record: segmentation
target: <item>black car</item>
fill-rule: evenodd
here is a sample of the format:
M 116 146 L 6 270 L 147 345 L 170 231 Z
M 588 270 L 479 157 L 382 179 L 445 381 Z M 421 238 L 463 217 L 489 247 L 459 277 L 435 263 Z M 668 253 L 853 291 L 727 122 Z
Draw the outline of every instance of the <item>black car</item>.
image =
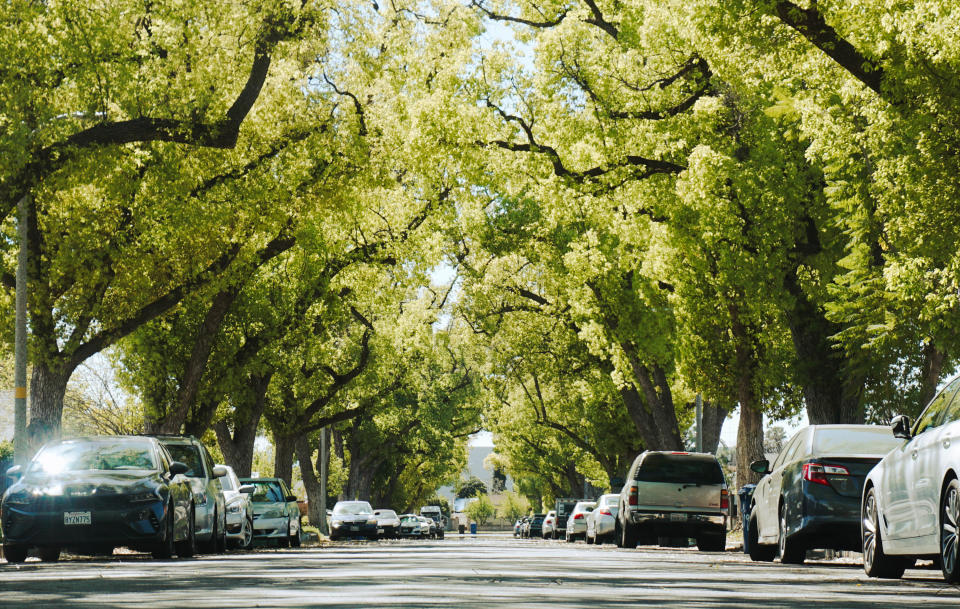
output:
M 7 475 L 16 480 L 4 494 L 2 500 L 3 550 L 8 563 L 24 562 L 30 547 L 37 547 L 42 561 L 57 561 L 64 547 L 82 553 L 106 553 L 119 546 L 152 552 L 155 557 L 190 556 L 195 552 L 194 508 L 190 481 L 184 476 L 188 466 L 173 460 L 156 439 L 146 437 L 112 436 L 80 438 L 46 444 L 25 468 L 18 466 L 9 469 Z
M 534 514 L 531 519 L 527 533 L 527 537 L 531 538 L 535 537 L 539 538 L 542 537 L 542 528 L 544 519 L 546 515 L 544 514 Z

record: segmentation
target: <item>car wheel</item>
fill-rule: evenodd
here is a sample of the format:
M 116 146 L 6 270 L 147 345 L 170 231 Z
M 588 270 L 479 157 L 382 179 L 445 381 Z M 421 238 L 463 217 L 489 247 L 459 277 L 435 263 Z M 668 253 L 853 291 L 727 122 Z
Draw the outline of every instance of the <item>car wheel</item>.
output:
M 241 532 L 242 534 L 242 538 L 240 544 L 240 548 L 246 550 L 251 549 L 253 545 L 254 530 L 253 526 L 253 522 L 251 518 L 246 518 Z
M 960 483 L 954 478 L 948 485 L 941 501 L 940 516 L 940 564 L 944 579 L 947 583 L 954 584 L 960 582 L 960 555 L 958 555 L 958 548 L 960 529 Z
M 876 577 L 896 579 L 901 578 L 906 567 L 905 561 L 886 555 L 883 548 L 875 489 L 871 487 L 868 492 L 862 508 L 862 539 L 864 570 L 869 577 Z
M 752 515 L 749 521 L 748 530 L 748 547 L 751 560 L 761 562 L 771 562 L 775 557 L 777 549 L 775 546 L 762 545 L 759 543 L 757 519 L 756 515 Z
M 585 543 L 589 545 L 593 545 L 595 542 L 595 538 L 590 536 L 588 532 L 586 535 L 585 533 Z
M 289 538 L 289 546 L 297 548 L 301 547 L 301 538 L 299 530 L 296 532 L 291 534 Z M 374 541 L 376 538 L 374 536 Z
M 59 561 L 61 553 L 61 547 L 42 547 L 37 551 L 42 562 L 55 562 Z
M 168 559 L 172 557 L 175 551 L 174 508 L 172 502 L 168 507 L 165 522 L 165 534 L 163 538 L 151 553 L 154 558 L 161 559 Z
M 23 545 L 15 544 L 3 544 L 3 553 L 8 563 L 22 563 L 26 560 L 28 552 L 28 547 Z
M 781 505 L 779 510 L 778 547 L 781 564 L 801 564 L 805 561 L 806 549 L 802 543 L 795 535 L 793 540 L 788 536 L 786 506 Z
M 222 526 L 218 526 L 219 535 L 216 535 L 215 550 L 216 554 L 222 554 L 226 552 L 227 545 L 226 528 L 226 523 L 224 518 L 224 522 Z
M 192 505 L 188 517 L 188 531 L 187 538 L 182 541 L 175 542 L 176 552 L 177 556 L 183 558 L 193 557 L 196 553 L 195 520 L 195 509 Z
M 698 549 L 705 552 L 724 552 L 726 548 L 726 533 L 712 534 L 705 534 L 697 536 L 696 540 Z
M 623 523 L 621 526 L 621 540 L 618 545 L 620 547 L 633 549 L 637 547 L 639 536 L 637 531 L 628 523 Z

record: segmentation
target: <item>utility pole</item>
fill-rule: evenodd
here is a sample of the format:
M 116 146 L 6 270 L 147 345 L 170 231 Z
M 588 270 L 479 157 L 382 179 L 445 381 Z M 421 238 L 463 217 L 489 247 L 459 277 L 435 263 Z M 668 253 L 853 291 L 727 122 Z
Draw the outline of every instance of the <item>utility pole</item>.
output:
M 26 465 L 28 454 L 27 427 L 27 287 L 29 194 L 25 194 L 18 202 L 18 236 L 19 244 L 18 263 L 16 272 L 15 325 L 14 418 L 14 463 L 18 465 Z
M 696 427 L 695 444 L 695 448 L 696 452 L 703 452 L 703 405 L 702 394 L 698 392 L 695 402 L 696 409 L 695 422 Z
M 329 535 L 328 523 L 326 514 L 327 504 L 328 455 L 327 450 L 328 442 L 327 440 L 328 430 L 327 426 L 321 429 L 319 456 L 320 460 L 320 525 L 319 529 L 322 534 Z

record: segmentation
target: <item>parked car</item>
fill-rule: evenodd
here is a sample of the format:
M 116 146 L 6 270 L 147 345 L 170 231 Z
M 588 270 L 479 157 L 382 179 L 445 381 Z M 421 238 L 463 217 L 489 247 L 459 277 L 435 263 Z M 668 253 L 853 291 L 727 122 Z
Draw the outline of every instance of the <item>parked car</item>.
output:
M 860 506 L 864 480 L 871 469 L 899 443 L 887 427 L 868 425 L 813 425 L 798 431 L 786 444 L 772 464 L 765 460 L 754 462 L 750 469 L 765 476 L 758 482 L 752 497 L 747 531 L 749 552 L 752 560 L 771 561 L 778 553 L 782 563 L 798 564 L 804 562 L 807 549 L 861 550 Z
M 42 561 L 56 561 L 65 547 L 81 553 L 111 553 L 114 547 L 123 546 L 150 552 L 157 558 L 188 557 L 195 553 L 194 502 L 190 480 L 185 476 L 189 466 L 174 460 L 156 439 L 147 437 L 110 436 L 80 438 L 51 442 L 44 446 L 25 467 L 15 466 L 6 471 L 15 481 L 4 494 L 1 503 L 4 556 L 11 563 L 24 562 L 30 547 L 37 547 Z
M 423 523 L 419 516 L 412 514 L 405 514 L 400 516 L 401 523 L 400 532 L 400 537 L 421 538 L 429 535 L 429 524 Z
M 628 471 L 628 475 L 619 496 L 615 538 L 619 547 L 635 548 L 641 540 L 650 544 L 659 537 L 694 537 L 701 551 L 721 551 L 725 549 L 727 512 L 729 508 L 729 495 L 721 467 L 713 454 L 659 451 L 647 451 L 637 456 Z
M 444 538 L 444 530 L 446 526 L 446 520 L 443 516 L 441 508 L 435 505 L 430 506 L 422 506 L 420 510 L 420 515 L 430 518 L 435 522 L 435 537 L 442 539 Z
M 565 531 L 565 538 L 567 542 L 572 542 L 579 537 L 585 537 L 586 533 L 586 520 L 588 515 L 593 511 L 596 506 L 596 502 L 592 501 L 578 501 L 575 505 L 567 520 L 567 525 Z
M 373 511 L 377 521 L 377 533 L 379 538 L 395 538 L 399 537 L 401 523 L 400 519 L 394 510 L 388 509 L 378 509 Z
M 542 537 L 542 524 L 546 514 L 533 514 L 527 528 L 527 538 Z
M 301 516 L 296 496 L 291 493 L 283 479 L 277 478 L 240 478 L 241 485 L 252 484 L 254 488 L 250 496 L 253 505 L 254 521 L 254 539 L 271 540 L 277 541 L 280 547 L 299 547 L 301 543 Z
M 891 428 L 899 443 L 867 474 L 861 503 L 862 545 L 865 572 L 872 577 L 898 578 L 919 558 L 933 558 L 939 563 L 944 579 L 950 583 L 960 583 L 960 558 L 958 554 L 958 534 L 960 528 L 960 441 L 954 444 L 953 439 L 960 436 L 960 377 L 955 377 L 933 398 L 913 425 L 907 416 L 894 417 Z
M 338 501 L 333 508 L 333 514 L 330 524 L 330 539 L 334 540 L 349 537 L 365 537 L 372 541 L 378 540 L 378 521 L 368 501 Z
M 555 539 L 565 535 L 568 518 L 579 499 L 575 498 L 557 498 L 555 502 L 556 522 L 552 537 Z
M 195 529 L 198 545 L 202 551 L 222 553 L 226 548 L 226 518 L 225 499 L 219 478 L 227 473 L 224 468 L 215 466 L 213 460 L 205 446 L 197 439 L 191 436 L 178 436 L 161 435 L 155 436 L 168 451 L 173 459 L 186 464 L 189 468 L 187 475 L 192 484 L 196 517 Z
M 250 496 L 255 491 L 255 486 L 249 484 L 241 485 L 232 467 L 219 464 L 215 467 L 222 467 L 226 469 L 227 474 L 219 478 L 225 499 L 226 525 L 227 542 L 241 549 L 248 549 L 252 547 L 254 534 L 254 520 L 253 505 Z
M 524 520 L 523 518 L 518 518 L 514 524 L 513 531 L 513 536 L 518 537 L 521 535 L 521 531 Z
M 419 518 L 424 527 L 425 533 L 424 537 L 436 538 L 438 535 L 438 528 L 436 522 L 432 519 L 421 515 L 417 517 Z
M 556 531 L 557 519 L 555 510 L 551 510 L 545 516 L 542 527 L 542 534 L 543 538 L 552 538 L 556 536 Z
M 596 501 L 596 508 L 587 515 L 586 524 L 585 540 L 587 544 L 601 544 L 608 540 L 613 540 L 615 533 L 615 522 L 618 508 L 617 506 L 619 495 L 615 494 L 604 494 Z

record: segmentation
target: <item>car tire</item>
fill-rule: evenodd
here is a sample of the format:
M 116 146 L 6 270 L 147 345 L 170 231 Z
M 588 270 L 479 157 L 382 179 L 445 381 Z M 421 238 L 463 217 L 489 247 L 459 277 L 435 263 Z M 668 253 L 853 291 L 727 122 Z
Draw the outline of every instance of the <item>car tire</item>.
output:
M 595 541 L 595 537 L 591 537 L 588 532 L 586 532 L 584 537 L 585 543 L 588 545 L 594 545 Z
M 770 562 L 774 560 L 777 550 L 776 546 L 761 545 L 759 542 L 757 519 L 756 515 L 752 515 L 749 521 L 748 530 L 748 547 L 749 555 L 752 561 L 761 562 Z
M 724 552 L 726 548 L 726 532 L 718 533 L 703 534 L 696 537 L 697 549 L 704 552 Z
M 939 561 L 944 580 L 950 584 L 960 583 L 960 542 L 960 482 L 953 478 L 947 486 L 941 499 L 940 514 L 940 550 Z
M 42 562 L 55 562 L 59 561 L 61 553 L 61 547 L 42 547 L 37 551 Z
M 290 547 L 298 548 L 302 546 L 300 530 L 298 528 L 298 531 L 291 534 L 289 539 Z M 376 537 L 373 538 L 376 539 Z
M 224 517 L 224 521 L 222 526 L 218 526 L 219 535 L 216 536 L 215 549 L 216 554 L 222 554 L 226 552 L 227 548 L 227 540 L 226 521 Z
M 8 563 L 22 563 L 26 560 L 28 553 L 28 547 L 24 545 L 14 544 L 5 544 L 3 546 L 3 554 Z
M 786 519 L 786 505 L 781 505 L 779 510 L 778 529 L 778 552 L 781 564 L 792 564 L 796 565 L 803 564 L 806 554 L 806 548 L 802 542 L 796 535 L 792 538 L 788 535 Z
M 188 532 L 187 537 L 184 541 L 175 542 L 176 555 L 181 558 L 188 558 L 193 557 L 196 553 L 195 518 L 195 509 L 192 505 L 188 518 Z
M 155 547 L 151 553 L 154 558 L 159 559 L 168 559 L 172 557 L 176 551 L 175 540 L 174 515 L 174 508 L 172 502 L 168 507 L 165 522 L 165 534 L 163 538 Z
M 907 565 L 905 560 L 884 554 L 875 488 L 871 487 L 868 491 L 862 507 L 861 516 L 863 561 L 865 573 L 870 577 L 897 579 L 901 578 Z
M 628 523 L 622 523 L 620 528 L 621 528 L 620 542 L 617 546 L 625 548 L 634 549 L 638 546 L 639 536 L 638 531 Z
M 240 542 L 239 549 L 249 550 L 253 547 L 254 531 L 254 527 L 252 518 L 246 518 L 242 530 L 242 534 L 243 536 Z

